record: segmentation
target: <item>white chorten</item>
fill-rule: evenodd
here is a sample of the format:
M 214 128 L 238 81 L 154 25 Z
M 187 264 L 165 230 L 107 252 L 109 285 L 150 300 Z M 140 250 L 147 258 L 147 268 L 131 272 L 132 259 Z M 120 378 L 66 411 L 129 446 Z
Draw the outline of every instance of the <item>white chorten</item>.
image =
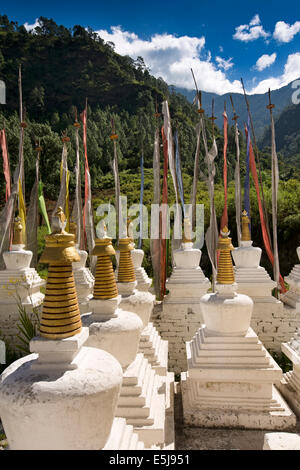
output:
M 266 350 L 250 326 L 253 303 L 250 297 L 236 293 L 237 285 L 234 281 L 234 274 L 230 253 L 233 249 L 228 230 L 225 226 L 219 244 L 220 253 L 216 288 L 217 292 L 204 295 L 200 302 L 204 323 L 191 341 L 186 343 L 188 363 L 188 371 L 181 374 L 184 421 L 186 425 L 204 427 L 231 427 L 255 429 L 293 430 L 296 423 L 295 416 L 274 386 L 282 378 L 282 371 Z
M 49 264 L 48 278 L 40 328 L 40 335 L 30 341 L 30 354 L 14 362 L 0 375 L 0 415 L 10 449 L 35 450 L 39 449 L 60 450 L 99 450 L 104 448 L 110 436 L 122 381 L 122 369 L 118 361 L 110 354 L 104 351 L 84 346 L 89 334 L 88 329 L 82 326 L 72 270 L 72 262 L 80 261 L 75 247 L 74 235 L 67 233 L 63 230 L 64 215 L 59 207 L 58 215 L 62 223 L 60 229 L 46 236 L 46 245 L 41 261 Z
M 15 222 L 14 233 L 14 238 L 11 250 L 3 253 L 3 258 L 7 269 L 0 271 L 0 327 L 1 333 L 4 337 L 13 346 L 17 344 L 17 340 L 16 336 L 19 332 L 16 325 L 19 320 L 18 304 L 20 303 L 30 315 L 33 307 L 40 307 L 45 296 L 40 292 L 40 288 L 45 285 L 45 281 L 40 277 L 35 269 L 30 267 L 33 252 L 25 249 L 22 238 L 22 228 L 21 219 L 17 218 Z
M 123 371 L 123 381 L 116 413 L 117 417 L 126 419 L 126 424 L 133 427 L 134 432 L 138 433 L 138 439 L 143 442 L 145 447 L 149 448 L 153 445 L 164 445 L 165 415 L 165 394 L 158 391 L 161 386 L 161 379 L 155 372 L 143 354 L 138 353 L 138 349 L 143 323 L 139 316 L 131 311 L 124 310 L 120 303 L 121 298 L 118 291 L 110 257 L 115 252 L 108 236 L 96 240 L 96 245 L 93 254 L 98 257 L 95 279 L 94 292 L 94 297 L 89 303 L 92 314 L 82 316 L 83 325 L 89 326 L 90 335 L 88 344 L 97 348 L 104 349 L 114 355 L 122 365 Z M 130 263 L 128 265 L 129 256 L 125 254 L 125 269 L 121 266 L 121 272 L 131 290 L 133 281 Z M 127 244 L 127 239 L 123 246 L 125 253 Z M 119 422 L 118 429 L 123 429 Z
M 281 348 L 283 353 L 289 358 L 293 365 L 293 369 L 285 373 L 280 383 L 279 389 L 286 400 L 298 417 L 300 417 L 300 333 L 297 329 L 294 335 L 288 343 L 282 343 Z
M 300 309 L 300 264 L 296 264 L 293 268 L 289 275 L 284 277 L 284 279 L 289 285 L 289 290 L 285 293 L 280 296 L 281 300 L 285 303 L 296 309 Z M 300 247 L 298 247 L 296 251 L 300 261 Z
M 181 248 L 173 251 L 174 265 L 172 273 L 166 283 L 166 287 L 169 291 L 168 295 L 164 298 L 163 305 L 163 312 L 170 315 L 178 311 L 183 312 L 192 311 L 196 314 L 200 314 L 199 304 L 199 300 L 207 291 L 211 286 L 210 282 L 204 275 L 200 266 L 199 266 L 202 254 L 200 250 L 193 247 L 193 243 L 191 239 L 192 235 L 191 231 L 192 229 L 189 219 L 185 217 L 184 222 L 184 237 L 181 244 Z
M 235 265 L 234 269 L 235 275 L 235 279 L 238 285 L 238 292 L 250 296 L 254 303 L 254 308 L 267 308 L 267 306 L 261 306 L 257 307 L 256 304 L 263 303 L 269 303 L 278 304 L 278 306 L 282 308 L 282 304 L 272 295 L 272 291 L 276 286 L 276 282 L 272 280 L 266 270 L 260 266 L 260 262 L 262 251 L 260 247 L 253 247 L 249 229 L 249 219 L 246 211 L 243 211 L 242 220 L 242 231 L 241 246 L 233 250 L 232 255 Z

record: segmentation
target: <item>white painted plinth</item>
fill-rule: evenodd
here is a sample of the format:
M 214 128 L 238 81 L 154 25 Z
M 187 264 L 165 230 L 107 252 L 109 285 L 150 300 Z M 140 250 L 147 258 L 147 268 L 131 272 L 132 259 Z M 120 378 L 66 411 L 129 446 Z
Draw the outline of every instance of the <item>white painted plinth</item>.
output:
M 88 313 L 89 309 L 89 301 L 93 296 L 93 288 L 95 280 L 89 268 L 86 267 L 86 262 L 88 254 L 86 251 L 77 249 L 80 257 L 80 261 L 72 263 L 74 279 L 76 288 L 77 296 L 81 314 Z
M 127 296 L 122 296 L 121 300 L 120 307 L 125 310 L 136 313 L 141 319 L 143 323 L 144 329 L 148 325 L 153 309 L 155 300 L 155 296 L 149 292 L 139 291 L 135 289 L 131 295 Z
M 289 371 L 284 374 L 279 386 L 279 389 L 286 400 L 292 409 L 300 419 L 300 334 L 296 333 L 292 339 L 287 343 L 282 343 L 281 347 L 282 351 L 291 361 L 293 365 L 293 369 Z
M 284 279 L 289 285 L 289 289 L 286 293 L 281 295 L 280 297 L 283 302 L 300 311 L 300 264 L 296 264 L 293 268 L 289 275 L 284 277 Z M 299 260 L 300 258 L 300 247 L 296 249 Z
M 122 297 L 120 305 L 125 310 L 136 313 L 140 318 L 142 320 L 144 329 L 141 334 L 139 348 L 139 352 L 143 353 L 159 375 L 164 375 L 167 373 L 168 363 L 168 342 L 161 339 L 160 335 L 152 323 L 150 325 L 149 321 L 153 310 L 155 300 L 155 296 L 148 292 L 135 290 L 131 296 L 126 297 Z
M 252 246 L 253 241 L 241 241 L 241 246 L 232 250 L 232 255 L 235 265 L 234 270 L 235 276 L 235 280 L 238 285 L 238 293 L 241 293 L 250 296 L 254 302 L 265 303 L 280 303 L 272 294 L 272 290 L 276 287 L 276 282 L 272 280 L 266 270 L 259 265 L 262 251 L 261 248 Z
M 263 450 L 300 450 L 300 436 L 294 433 L 276 432 L 271 433 L 266 433 L 264 436 L 264 441 Z
M 134 427 L 134 431 L 139 435 L 139 439 L 144 442 L 146 448 L 155 445 L 164 445 L 165 438 L 166 392 L 161 376 L 157 375 L 151 365 L 142 353 L 138 353 L 132 364 L 124 371 L 123 380 L 116 416 L 126 418 L 126 422 Z
M 10 449 L 40 449 L 98 450 L 103 448 L 110 435 L 114 416 L 122 380 L 122 369 L 117 360 L 106 352 L 92 348 L 82 346 L 89 332 L 84 327 L 79 334 L 71 338 L 55 341 L 39 338 L 32 343 L 34 350 L 40 352 L 31 354 L 16 361 L 7 368 L 0 377 L 0 415 Z M 50 362 L 51 351 L 55 358 L 55 366 Z M 61 353 L 62 361 L 58 361 Z M 72 357 L 71 362 L 66 359 Z
M 141 332 L 143 328 L 142 322 L 138 315 L 120 308 L 117 308 L 121 297 L 119 296 L 114 299 L 104 300 L 92 299 L 89 304 L 92 314 L 82 315 L 82 323 L 89 328 L 89 337 L 87 341 L 88 346 L 102 349 L 108 352 L 118 359 L 124 369 L 135 359 L 138 349 Z
M 146 450 L 143 442 L 139 440 L 138 434 L 133 430 L 133 426 L 126 424 L 126 420 L 123 418 L 114 418 L 113 424 L 109 438 L 103 450 Z
M 141 266 L 143 261 L 144 255 L 144 251 L 141 249 L 133 249 L 131 252 L 132 259 L 135 271 L 135 273 L 137 284 L 137 289 L 141 291 L 148 291 L 151 286 L 153 280 L 149 278 L 144 268 Z
M 198 249 L 192 248 L 192 243 L 182 243 L 181 249 L 175 250 L 173 254 L 175 266 L 174 266 L 172 274 L 166 283 L 166 288 L 170 291 L 163 301 L 163 314 L 171 314 L 174 312 L 174 308 L 185 313 L 190 310 L 196 313 L 199 313 L 199 300 L 207 291 L 211 285 L 209 281 L 204 275 L 199 265 L 202 252 Z
M 30 264 L 32 257 L 32 252 L 24 249 L 24 245 L 12 245 L 12 250 L 2 253 L 6 266 L 5 270 L 0 271 L 0 326 L 1 334 L 5 339 L 9 343 L 10 347 L 15 347 L 19 342 L 16 336 L 19 332 L 17 325 L 19 322 L 19 315 L 18 305 L 19 303 L 26 309 L 27 313 L 32 314 L 32 307 L 39 309 L 41 307 L 44 297 L 40 290 L 45 284 L 45 280 L 42 279 L 34 268 L 30 268 Z
M 208 332 L 204 324 L 197 332 L 192 341 L 186 343 L 188 366 L 188 371 L 181 374 L 181 380 L 184 421 L 186 425 L 204 427 L 231 427 L 252 429 L 294 430 L 296 423 L 296 417 L 290 409 L 274 386 L 282 376 L 282 371 L 266 350 L 250 327 L 244 336 L 213 335 Z
M 142 331 L 139 346 L 139 352 L 143 353 L 156 372 L 157 374 L 165 376 L 168 370 L 168 341 L 162 340 L 156 328 L 154 327 L 151 321 Z

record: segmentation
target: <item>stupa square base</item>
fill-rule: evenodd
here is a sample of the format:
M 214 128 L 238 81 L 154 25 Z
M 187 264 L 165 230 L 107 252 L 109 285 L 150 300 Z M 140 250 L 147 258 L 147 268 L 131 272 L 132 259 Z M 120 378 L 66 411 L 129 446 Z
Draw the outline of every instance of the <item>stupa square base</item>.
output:
M 139 436 L 134 431 L 132 426 L 126 424 L 126 420 L 123 418 L 114 418 L 113 424 L 109 438 L 103 450 L 144 450 L 145 448 L 144 443 L 139 440 Z
M 163 445 L 165 441 L 165 428 L 166 404 L 165 387 L 162 387 L 162 377 L 158 376 L 152 368 L 150 364 L 143 354 L 138 353 L 135 360 L 128 366 L 123 375 L 123 382 L 117 407 L 116 416 L 126 418 L 127 424 L 132 425 L 140 440 L 144 442 L 146 448 L 154 445 Z
M 280 382 L 279 386 L 278 387 L 281 393 L 289 405 L 290 407 L 297 416 L 299 419 L 300 417 L 300 397 L 299 393 L 291 384 L 290 380 L 292 372 L 291 372 L 284 374 L 283 378 Z
M 264 347 L 253 330 L 249 327 L 245 336 L 217 336 L 210 333 L 206 326 L 202 325 L 191 341 L 186 343 L 188 371 L 181 374 L 181 383 L 184 421 L 186 425 L 204 427 L 232 427 L 250 429 L 294 430 L 296 423 L 296 418 L 274 385 L 279 382 L 282 377 L 282 371 L 278 365 Z
M 300 294 L 297 292 L 290 290 L 285 293 L 280 295 L 280 298 L 282 302 L 294 308 L 298 311 L 300 310 Z
M 282 379 L 278 387 L 280 391 L 296 415 L 300 418 L 300 356 L 298 352 L 294 350 L 290 343 L 282 343 L 281 348 L 283 353 L 292 361 L 293 365 L 293 369 L 284 374 Z
M 167 375 L 168 363 L 168 341 L 162 340 L 157 330 L 153 325 L 154 324 L 150 322 L 142 332 L 139 345 L 139 352 L 143 353 L 150 363 L 157 374 L 163 376 Z
M 188 373 L 181 373 L 181 382 L 183 406 L 183 414 L 184 424 L 193 427 L 224 428 L 256 429 L 295 431 L 297 419 L 273 384 L 272 389 L 272 397 L 269 404 L 265 403 L 265 409 L 257 410 L 257 404 L 261 405 L 261 399 L 253 400 L 251 408 L 248 403 L 243 403 L 241 399 L 235 401 L 234 397 L 222 396 L 217 399 L 207 400 L 209 404 L 199 399 L 197 405 L 191 398 L 194 394 L 194 386 L 189 379 Z

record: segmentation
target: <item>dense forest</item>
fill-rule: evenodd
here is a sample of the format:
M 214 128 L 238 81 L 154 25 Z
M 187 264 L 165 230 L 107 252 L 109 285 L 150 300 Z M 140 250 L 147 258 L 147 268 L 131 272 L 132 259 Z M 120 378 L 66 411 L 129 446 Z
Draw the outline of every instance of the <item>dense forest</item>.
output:
M 34 179 L 35 157 L 34 147 L 36 139 L 40 138 L 42 149 L 40 165 L 41 177 L 48 206 L 58 197 L 60 165 L 62 147 L 61 136 L 65 130 L 70 139 L 68 146 L 68 167 L 73 172 L 75 161 L 75 136 L 73 125 L 77 108 L 78 116 L 88 99 L 87 142 L 94 206 L 101 202 L 114 202 L 113 178 L 110 165 L 113 153 L 110 137 L 112 118 L 116 127 L 121 186 L 122 193 L 128 195 L 130 204 L 139 201 L 140 176 L 139 163 L 141 152 L 145 155 L 145 204 L 151 205 L 153 186 L 152 167 L 154 134 L 156 126 L 162 126 L 162 117 L 155 117 L 156 111 L 160 111 L 162 100 L 168 99 L 173 128 L 178 130 L 186 203 L 190 198 L 196 140 L 195 128 L 199 118 L 196 108 L 186 98 L 169 87 L 162 79 L 151 76 L 141 56 L 134 59 L 114 53 L 114 44 L 106 43 L 94 32 L 77 25 L 70 29 L 57 25 L 53 20 L 41 17 L 34 31 L 29 32 L 22 26 L 0 15 L 0 79 L 6 83 L 7 104 L 0 107 L 0 128 L 6 128 L 11 170 L 15 167 L 18 156 L 19 134 L 18 99 L 18 66 L 22 64 L 23 99 L 26 109 L 26 123 L 24 148 L 27 204 Z M 299 244 L 298 233 L 300 218 L 300 170 L 291 157 L 300 152 L 298 146 L 287 160 L 283 152 L 278 152 L 280 172 L 278 235 L 282 273 L 286 274 L 296 261 L 295 247 Z M 234 173 L 236 157 L 233 126 L 229 120 L 228 147 L 229 219 L 234 243 L 236 244 L 234 194 Z M 216 179 L 216 197 L 217 217 L 221 216 L 224 201 L 222 181 L 223 155 L 223 132 L 216 126 L 215 131 L 218 148 Z M 266 134 L 259 155 L 268 208 L 271 218 L 270 139 Z M 262 245 L 255 192 L 251 187 L 252 238 L 255 244 Z M 207 228 L 209 208 L 208 195 L 205 182 L 199 179 L 197 201 L 205 205 L 205 220 Z M 246 147 L 244 133 L 242 128 L 240 134 L 241 156 L 241 179 L 244 180 Z M 0 167 L 0 206 L 4 203 L 4 178 Z M 212 136 L 212 129 L 209 119 L 210 109 L 206 109 L 206 125 L 210 144 Z M 209 273 L 210 268 L 204 246 L 203 251 L 203 268 Z M 70 186 L 71 200 L 74 193 L 74 176 L 72 172 Z M 145 241 L 146 263 L 150 270 L 148 245 Z M 201 170 L 206 172 L 202 147 L 200 164 Z M 170 202 L 174 201 L 171 179 L 169 185 Z M 263 255 L 263 263 L 270 271 L 270 266 Z M 279 118 L 276 128 L 280 135 Z M 84 170 L 82 157 L 82 178 Z M 80 135 L 82 149 L 82 129 Z

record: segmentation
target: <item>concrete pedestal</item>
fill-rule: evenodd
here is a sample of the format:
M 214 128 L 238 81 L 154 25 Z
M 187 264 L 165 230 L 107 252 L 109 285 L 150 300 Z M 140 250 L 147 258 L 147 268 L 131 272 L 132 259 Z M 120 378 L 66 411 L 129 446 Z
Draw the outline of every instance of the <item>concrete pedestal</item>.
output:
M 286 400 L 299 419 L 300 417 L 300 334 L 297 332 L 291 340 L 287 343 L 282 343 L 281 348 L 283 353 L 290 359 L 293 364 L 293 369 L 290 371 L 284 374 L 279 386 L 279 389 Z
M 80 333 L 70 338 L 55 341 L 37 337 L 31 341 L 30 348 L 34 353 L 20 359 L 9 366 L 0 377 L 0 415 L 10 449 L 68 449 L 72 450 L 81 449 L 103 449 L 110 435 L 122 379 L 122 369 L 116 359 L 106 352 L 83 346 L 88 336 L 88 330 L 84 327 Z
M 80 257 L 80 262 L 72 262 L 73 272 L 80 312 L 82 314 L 89 312 L 89 301 L 93 296 L 93 288 L 95 280 L 91 272 L 86 266 L 86 262 L 88 254 L 86 251 L 77 249 Z
M 30 264 L 32 257 L 32 252 L 24 249 L 24 245 L 12 245 L 12 250 L 8 252 L 4 252 L 3 256 L 7 270 L 0 271 L 0 326 L 1 334 L 11 347 L 15 347 L 18 343 L 16 336 L 19 332 L 16 325 L 19 321 L 18 303 L 20 303 L 30 315 L 33 307 L 39 308 L 42 304 L 45 295 L 40 292 L 40 288 L 45 285 L 45 280 L 42 279 L 34 268 L 30 268 Z

